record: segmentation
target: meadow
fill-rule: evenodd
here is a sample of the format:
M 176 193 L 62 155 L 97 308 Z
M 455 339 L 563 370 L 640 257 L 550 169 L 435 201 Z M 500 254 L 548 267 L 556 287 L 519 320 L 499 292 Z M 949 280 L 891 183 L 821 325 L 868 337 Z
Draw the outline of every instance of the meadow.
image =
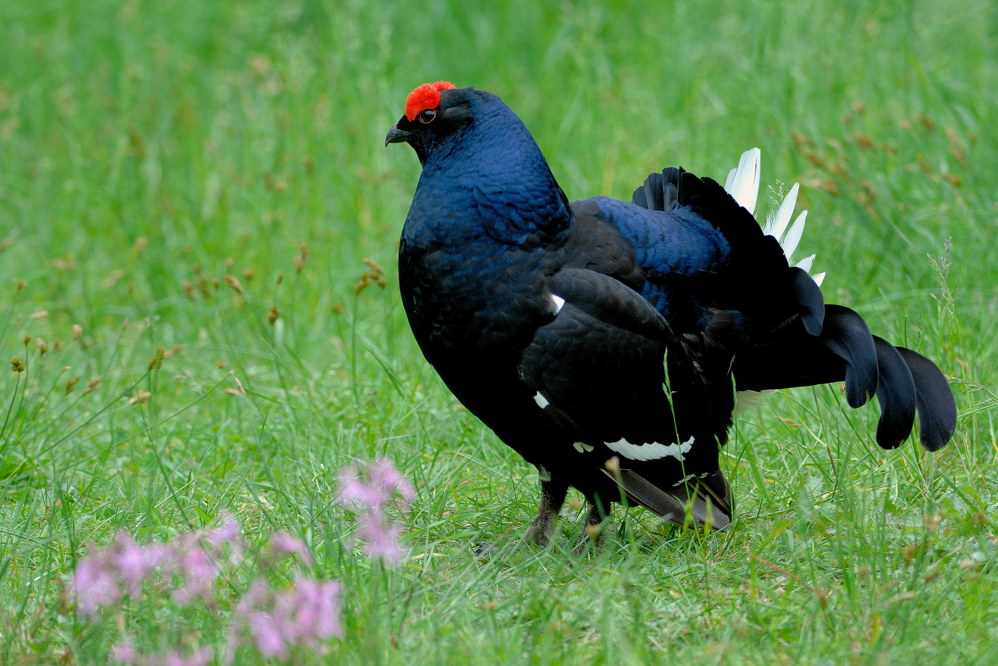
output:
M 489 664 L 998 664 L 998 352 L 998 6 L 992 0 L 779 3 L 773 0 L 637 3 L 321 0 L 184 2 L 36 0 L 0 3 L 0 379 L 0 662 L 7 664 L 105 663 L 126 635 L 140 654 L 207 654 L 206 663 Z M 526 121 L 570 199 L 602 194 L 627 198 L 648 172 L 675 164 L 722 180 L 744 149 L 762 148 L 762 214 L 796 181 L 810 217 L 800 252 L 815 253 L 827 300 L 860 310 L 875 333 L 929 355 L 951 379 L 960 412 L 957 434 L 947 449 L 928 455 L 914 440 L 891 452 L 874 444 L 877 407 L 849 410 L 838 386 L 781 392 L 741 411 L 722 462 L 734 489 L 737 517 L 729 533 L 709 534 L 669 527 L 642 510 L 617 510 L 599 549 L 572 555 L 585 507 L 575 494 L 549 549 L 518 545 L 538 499 L 536 474 L 455 401 L 423 359 L 408 330 L 397 292 L 396 243 L 420 169 L 412 150 L 383 142 L 415 85 L 442 79 L 495 91 Z M 184 604 L 171 597 L 168 576 L 90 616 L 71 591 L 74 569 L 125 531 L 141 545 L 163 544 L 237 523 L 246 557 L 224 569 L 206 603 Z M 342 634 L 269 660 L 246 640 L 226 656 L 231 619 L 257 576 L 291 590 L 299 568 L 316 581 L 339 581 Z M 356 516 L 337 500 L 341 469 L 387 457 L 416 490 L 408 511 L 389 505 L 407 553 L 397 563 L 365 556 Z M 268 560 L 274 534 L 290 535 L 308 547 L 294 559 Z M 476 557 L 478 543 L 499 544 L 497 552 Z

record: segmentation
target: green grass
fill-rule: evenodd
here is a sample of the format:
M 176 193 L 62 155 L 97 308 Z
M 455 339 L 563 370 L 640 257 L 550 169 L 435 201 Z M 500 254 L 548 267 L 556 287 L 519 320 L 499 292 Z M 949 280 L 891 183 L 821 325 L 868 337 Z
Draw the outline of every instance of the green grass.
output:
M 3 2 L 0 18 L 0 356 L 24 361 L 0 386 L 0 663 L 103 663 L 116 634 L 116 615 L 97 623 L 77 615 L 64 590 L 77 559 L 124 528 L 147 544 L 236 515 L 255 544 L 279 528 L 306 538 L 316 557 L 315 575 L 343 580 L 345 634 L 327 657 L 343 663 L 706 663 L 998 663 L 998 473 L 995 468 L 998 403 L 998 189 L 998 108 L 998 8 L 989 0 L 901 3 L 898 10 L 878 2 L 590 4 L 519 2 L 64 2 Z M 583 518 L 576 498 L 551 549 L 507 548 L 485 559 L 471 555 L 476 541 L 513 544 L 533 517 L 536 474 L 456 404 L 421 357 L 407 329 L 396 289 L 395 244 L 419 170 L 411 150 L 381 145 L 412 87 L 438 78 L 497 91 L 529 125 L 569 196 L 628 195 L 649 171 L 676 164 L 721 179 L 751 145 L 763 148 L 763 181 L 782 189 L 800 180 L 810 222 L 802 250 L 817 252 L 829 299 L 858 308 L 877 333 L 930 355 L 951 375 L 962 417 L 953 444 L 932 456 L 911 445 L 886 453 L 872 443 L 877 409 L 849 410 L 836 387 L 782 393 L 743 413 L 724 457 L 739 507 L 734 529 L 722 535 L 674 531 L 643 511 L 618 511 L 602 548 L 587 558 L 569 555 Z M 390 456 L 420 491 L 405 525 L 410 559 L 393 571 L 368 562 L 349 546 L 352 521 L 334 502 L 337 468 L 381 455 Z M 124 607 L 127 628 L 146 637 L 164 625 L 176 644 L 222 646 L 225 629 L 217 614 L 150 603 Z M 358 293 L 366 258 L 385 271 Z M 236 573 L 231 589 L 245 591 L 249 576 Z

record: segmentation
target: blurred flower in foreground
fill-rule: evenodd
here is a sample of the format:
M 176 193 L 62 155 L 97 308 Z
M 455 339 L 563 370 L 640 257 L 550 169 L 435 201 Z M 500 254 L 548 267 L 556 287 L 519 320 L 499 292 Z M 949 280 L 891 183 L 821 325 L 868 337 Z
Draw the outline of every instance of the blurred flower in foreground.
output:
M 161 654 L 147 655 L 139 654 L 132 644 L 131 639 L 127 638 L 113 647 L 111 653 L 111 660 L 123 664 L 133 664 L 141 666 L 205 666 L 211 662 L 215 652 L 209 647 L 204 647 L 186 656 L 179 652 L 169 652 Z
M 235 617 L 230 629 L 230 646 L 237 644 L 240 625 L 245 623 L 259 653 L 266 657 L 289 658 L 291 646 L 303 646 L 319 652 L 323 651 L 322 641 L 334 636 L 342 637 L 343 633 L 340 618 L 340 606 L 341 584 L 336 581 L 317 581 L 299 575 L 293 588 L 279 591 L 273 589 L 262 579 L 255 580 L 246 595 L 240 600 L 235 612 Z M 232 655 L 231 647 L 227 654 Z
M 339 581 L 310 579 L 303 571 L 314 566 L 313 556 L 303 540 L 279 530 L 262 549 L 254 551 L 254 558 L 243 558 L 247 549 L 238 522 L 231 516 L 223 516 L 222 526 L 179 534 L 167 543 L 141 545 L 123 529 L 106 548 L 93 550 L 78 561 L 68 587 L 79 613 L 94 619 L 106 614 L 114 620 L 118 638 L 108 655 L 111 662 L 149 666 L 201 666 L 214 662 L 235 664 L 239 653 L 254 649 L 262 657 L 298 661 L 298 648 L 326 654 L 326 640 L 343 636 L 340 605 L 343 587 Z M 363 469 L 353 466 L 340 471 L 337 503 L 358 516 L 358 539 L 364 542 L 367 555 L 396 565 L 402 558 L 401 526 L 390 521 L 386 510 L 393 504 L 406 513 L 416 491 L 387 458 L 378 460 Z M 149 612 L 151 617 L 163 617 L 163 605 L 189 609 L 200 603 L 202 608 L 186 612 L 204 613 L 204 608 L 228 630 L 222 651 L 210 646 L 198 646 L 206 638 L 201 633 L 182 641 L 183 622 L 166 625 L 166 636 L 185 649 L 172 648 L 160 653 L 142 653 L 136 646 L 144 637 L 125 632 L 130 613 Z M 238 571 L 241 564 L 250 563 L 260 572 L 240 598 L 233 595 L 238 583 L 249 578 Z M 292 585 L 276 565 L 293 556 L 296 560 L 296 574 Z M 163 627 L 156 624 L 154 644 L 170 646 L 163 638 Z M 128 597 L 134 604 L 121 603 Z
M 273 534 L 269 546 L 269 552 L 277 556 L 292 555 L 297 555 L 302 563 L 307 566 L 313 566 L 313 560 L 307 546 L 302 540 L 287 533 L 279 531 Z
M 141 596 L 143 584 L 158 572 L 164 581 L 176 575 L 182 584 L 173 592 L 174 599 L 183 605 L 198 599 L 207 602 L 213 601 L 216 579 L 224 562 L 239 563 L 243 549 L 238 523 L 228 515 L 222 527 L 181 534 L 174 541 L 164 544 L 139 545 L 126 531 L 119 532 L 110 546 L 79 560 L 70 585 L 80 611 L 93 617 L 101 608 L 113 605 L 127 594 L 133 597 Z
M 242 561 L 245 548 L 237 521 L 228 516 L 221 527 L 181 534 L 166 544 L 139 545 L 126 531 L 119 532 L 112 543 L 79 560 L 69 587 L 82 614 L 95 617 L 116 607 L 122 613 L 120 603 L 126 596 L 160 605 L 163 599 L 171 599 L 182 607 L 200 601 L 213 612 L 218 612 L 216 584 L 225 567 L 234 567 Z M 341 583 L 310 579 L 299 571 L 291 589 L 275 589 L 263 578 L 257 578 L 236 605 L 228 629 L 228 639 L 222 659 L 222 663 L 233 664 L 243 626 L 247 627 L 252 644 L 262 656 L 288 658 L 292 647 L 300 646 L 322 652 L 321 641 L 342 634 L 340 615 Z M 111 648 L 110 661 L 145 666 L 202 666 L 214 661 L 215 651 L 206 645 L 188 654 L 176 650 L 155 654 L 139 653 L 133 636 L 125 635 Z M 257 561 L 265 567 L 294 554 L 301 565 L 312 567 L 314 559 L 303 541 L 284 532 L 276 532 Z M 172 597 L 163 595 L 163 589 L 172 589 Z M 144 594 L 147 585 L 152 587 Z
M 398 471 L 388 459 L 382 457 L 362 471 L 355 466 L 345 468 L 339 472 L 340 485 L 337 494 L 337 500 L 342 507 L 357 515 L 360 526 L 358 539 L 364 542 L 368 557 L 382 559 L 392 565 L 398 564 L 404 552 L 400 544 L 401 526 L 390 521 L 386 511 L 396 495 L 402 497 L 398 508 L 403 512 L 409 512 L 409 502 L 415 498 L 415 489 Z

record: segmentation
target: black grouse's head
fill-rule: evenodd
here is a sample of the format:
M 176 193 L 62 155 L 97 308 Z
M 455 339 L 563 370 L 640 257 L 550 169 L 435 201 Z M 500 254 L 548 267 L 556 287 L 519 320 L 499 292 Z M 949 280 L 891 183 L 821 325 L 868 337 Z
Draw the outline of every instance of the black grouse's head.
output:
M 389 131 L 386 138 L 385 144 L 405 142 L 413 147 L 421 163 L 425 164 L 429 156 L 435 149 L 449 140 L 454 134 L 472 123 L 472 100 L 468 93 L 474 89 L 456 89 L 452 83 L 442 81 L 420 85 L 408 96 L 405 107 L 405 113 Z

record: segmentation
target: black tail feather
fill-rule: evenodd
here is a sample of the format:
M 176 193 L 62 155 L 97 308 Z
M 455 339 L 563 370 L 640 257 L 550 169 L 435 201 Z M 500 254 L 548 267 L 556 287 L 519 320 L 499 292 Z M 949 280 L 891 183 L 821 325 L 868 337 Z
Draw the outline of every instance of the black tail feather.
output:
M 685 513 L 684 502 L 680 501 L 675 495 L 664 491 L 638 474 L 628 469 L 620 469 L 616 475 L 607 470 L 601 470 L 604 474 L 618 484 L 631 502 L 644 507 L 665 518 L 678 524 L 683 524 Z
M 626 495 L 629 501 L 646 508 L 668 520 L 679 525 L 685 524 L 687 502 L 689 503 L 692 516 L 697 524 L 710 524 L 713 529 L 723 531 L 730 525 L 732 512 L 730 487 L 720 470 L 667 489 L 658 486 L 631 469 L 620 468 L 616 474 L 604 469 L 603 473 L 619 485 Z
M 636 189 L 632 196 L 632 202 L 649 210 L 671 211 L 679 205 L 679 196 L 678 185 L 681 175 L 685 172 L 682 168 L 670 167 L 661 172 L 651 173 L 646 179 L 644 184 Z
M 827 305 L 825 309 L 825 320 L 822 334 L 815 339 L 824 347 L 845 361 L 845 378 L 847 403 L 854 408 L 862 406 L 876 391 L 878 383 L 878 364 L 876 350 L 873 338 L 864 320 L 855 311 L 840 305 Z
M 791 301 L 796 304 L 798 313 L 806 331 L 813 336 L 819 335 L 823 329 L 825 314 L 824 297 L 819 287 L 808 273 L 799 267 L 790 267 L 789 285 Z
M 878 336 L 873 336 L 876 347 L 879 375 L 879 381 L 876 393 L 882 412 L 876 434 L 877 442 L 882 448 L 889 449 L 896 448 L 908 438 L 913 428 L 916 405 L 916 390 L 915 383 L 908 365 L 894 346 Z
M 929 451 L 935 451 L 945 446 L 952 436 L 956 428 L 957 410 L 954 397 L 945 376 L 933 362 L 918 353 L 903 347 L 896 347 L 898 352 L 908 366 L 914 381 L 916 392 L 916 405 L 919 419 L 921 444 Z
M 854 408 L 861 406 L 876 392 L 878 384 L 878 360 L 876 347 L 865 321 L 854 311 L 839 305 L 826 305 L 822 333 L 817 336 L 808 335 L 802 324 L 780 332 L 771 343 L 750 347 L 739 352 L 733 368 L 737 389 L 756 391 L 814 385 L 845 380 L 847 401 Z
M 801 321 L 776 333 L 772 342 L 743 349 L 736 357 L 733 368 L 737 389 L 756 391 L 806 386 L 845 380 L 847 400 L 851 407 L 860 407 L 875 393 L 882 411 L 876 434 L 878 444 L 885 449 L 894 449 L 910 436 L 917 413 L 920 426 L 920 441 L 927 450 L 935 451 L 945 446 L 955 431 L 957 414 L 954 397 L 945 376 L 932 361 L 904 347 L 895 347 L 881 338 L 871 335 L 865 323 L 857 313 L 842 306 L 826 305 L 824 328 L 819 336 L 809 335 Z
M 739 351 L 734 360 L 733 373 L 738 391 L 759 391 L 808 386 L 843 381 L 845 377 L 845 363 L 841 358 L 820 344 L 817 338 L 806 335 L 802 329 L 798 335 L 784 336 L 777 341 L 763 345 L 758 345 Z
M 847 307 L 824 304 L 822 293 L 806 271 L 788 266 L 777 241 L 765 235 L 752 217 L 712 179 L 700 179 L 679 167 L 650 174 L 644 184 L 634 191 L 633 202 L 648 209 L 669 211 L 679 206 L 689 206 L 723 233 L 733 248 L 730 271 L 734 281 L 726 286 L 733 300 L 721 309 L 746 312 L 758 322 L 774 326 L 771 339 L 759 339 L 737 352 L 732 368 L 738 390 L 765 390 L 845 381 L 847 403 L 857 409 L 876 394 L 882 413 L 877 430 L 877 443 L 884 448 L 895 448 L 910 436 L 917 413 L 920 426 L 920 442 L 931 452 L 943 447 L 954 434 L 957 414 L 954 398 L 944 375 L 930 360 L 908 349 L 893 346 L 872 334 L 861 316 Z
M 825 310 L 823 297 L 817 284 L 803 269 L 789 266 L 781 246 L 774 237 L 765 235 L 754 217 L 716 182 L 708 178 L 700 178 L 680 168 L 668 168 L 660 172 L 651 173 L 632 196 L 632 202 L 647 209 L 668 212 L 680 206 L 688 207 L 722 233 L 732 249 L 724 276 L 727 301 L 715 304 L 727 309 L 752 312 L 753 317 L 776 325 L 796 315 L 800 317 L 808 333 L 815 336 L 821 332 Z

